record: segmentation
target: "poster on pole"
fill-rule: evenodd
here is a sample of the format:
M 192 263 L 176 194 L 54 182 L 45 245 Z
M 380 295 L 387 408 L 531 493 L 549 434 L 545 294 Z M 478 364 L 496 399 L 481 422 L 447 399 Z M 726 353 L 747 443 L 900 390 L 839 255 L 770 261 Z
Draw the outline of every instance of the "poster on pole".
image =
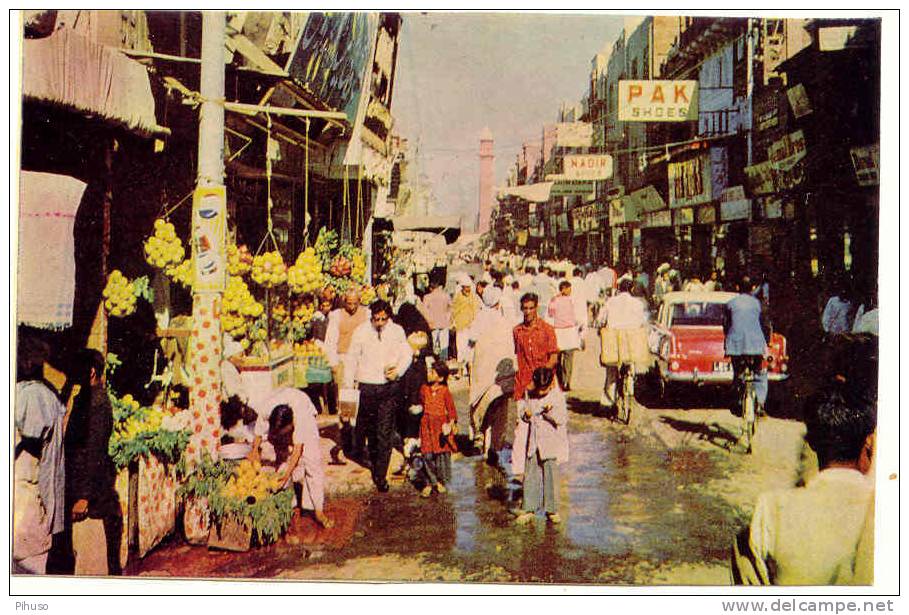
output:
M 673 122 L 698 121 L 698 82 L 694 80 L 675 81 L 671 80 L 620 80 L 618 98 L 618 120 L 625 122 Z
M 196 187 L 193 198 L 192 253 L 195 270 L 194 292 L 220 292 L 225 289 L 227 274 L 226 249 L 226 190 L 224 186 Z
M 563 160 L 563 174 L 565 180 L 605 180 L 611 178 L 613 171 L 613 161 L 611 155 L 601 154 L 592 154 L 590 155 L 566 155 Z

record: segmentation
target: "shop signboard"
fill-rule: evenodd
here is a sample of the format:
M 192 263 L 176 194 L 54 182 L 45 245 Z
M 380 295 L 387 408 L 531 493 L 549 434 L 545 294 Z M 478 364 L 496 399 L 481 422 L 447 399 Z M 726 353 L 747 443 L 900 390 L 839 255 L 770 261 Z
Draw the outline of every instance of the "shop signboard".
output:
M 745 220 L 750 220 L 752 203 L 750 199 L 746 199 L 743 186 L 735 186 L 724 191 L 720 205 L 720 216 L 722 221 Z
M 631 195 L 638 210 L 644 212 L 650 212 L 662 210 L 666 208 L 666 203 L 654 186 L 650 185 L 633 192 Z
M 766 161 L 754 165 L 745 167 L 746 180 L 750 193 L 754 195 L 768 194 L 774 192 L 774 174 L 770 161 Z
M 799 185 L 804 181 L 805 171 L 805 166 L 803 162 L 807 154 L 804 133 L 800 129 L 776 141 L 768 147 L 768 157 L 773 174 L 774 189 L 778 191 L 790 189 Z
M 763 211 L 765 219 L 777 219 L 782 217 L 783 213 L 783 205 L 782 200 L 775 198 L 766 198 L 763 203 Z
M 712 204 L 700 206 L 696 211 L 696 223 L 703 225 L 715 224 L 716 220 L 716 207 Z
M 612 177 L 613 169 L 613 161 L 611 155 L 601 154 L 591 154 L 589 155 L 566 155 L 563 159 L 563 173 L 565 180 L 605 180 Z
M 192 254 L 195 267 L 194 292 L 220 292 L 225 289 L 227 277 L 226 240 L 227 223 L 226 218 L 226 190 L 224 186 L 197 187 L 193 196 Z
M 374 149 L 383 154 L 387 153 L 387 144 L 391 129 L 392 119 L 390 110 L 394 83 L 396 62 L 398 53 L 398 36 L 401 20 L 397 15 L 392 13 L 382 13 L 379 17 L 369 90 L 369 101 L 363 123 L 362 139 Z
M 694 208 L 683 208 L 675 210 L 675 225 L 677 226 L 694 225 Z
M 813 112 L 805 87 L 800 83 L 787 90 L 787 96 L 795 118 L 800 118 Z
M 669 163 L 668 168 L 669 192 L 669 208 L 676 208 L 690 206 L 712 201 L 712 176 L 710 172 L 710 162 L 707 154 L 703 154 L 684 161 Z
M 653 212 L 644 215 L 642 226 L 646 228 L 668 227 L 672 227 L 672 214 L 671 210 L 663 210 L 665 211 Z
M 293 79 L 331 107 L 344 111 L 352 124 L 356 118 L 364 79 L 370 75 L 370 52 L 372 48 L 377 24 L 367 13 L 343 12 L 311 12 L 308 17 L 288 70 Z
M 576 180 L 560 179 L 553 182 L 550 192 L 550 196 L 554 197 L 571 196 L 588 196 L 595 192 L 595 185 L 593 181 L 583 180 Z M 559 177 L 557 176 L 549 176 L 552 177 Z
M 620 80 L 618 97 L 619 101 L 618 119 L 622 122 L 673 122 L 698 121 L 698 82 L 694 80 Z
M 792 169 L 795 165 L 806 157 L 806 144 L 803 131 L 799 130 L 785 136 L 771 144 L 768 148 L 768 159 L 775 170 L 788 171 Z
M 556 125 L 556 146 L 561 147 L 573 148 L 578 147 L 589 147 L 592 145 L 593 131 L 593 125 L 585 122 L 565 122 Z
M 856 176 L 857 183 L 861 186 L 874 186 L 879 185 L 879 145 L 875 144 L 870 146 L 851 148 L 850 151 L 851 157 Z
M 726 147 L 710 147 L 711 194 L 714 195 L 722 194 L 724 190 L 728 187 L 728 155 Z
M 527 230 L 519 230 L 516 234 L 516 242 L 518 246 L 523 246 L 527 245 L 529 234 Z
M 625 223 L 625 210 L 623 201 L 620 197 L 619 199 L 614 199 L 609 202 L 609 222 L 610 226 L 617 226 Z

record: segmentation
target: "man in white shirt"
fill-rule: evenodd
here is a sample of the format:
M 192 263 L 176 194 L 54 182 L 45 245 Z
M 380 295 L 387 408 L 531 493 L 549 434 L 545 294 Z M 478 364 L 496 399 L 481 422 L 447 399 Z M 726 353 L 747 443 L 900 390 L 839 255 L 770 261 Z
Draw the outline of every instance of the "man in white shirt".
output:
M 858 548 L 873 519 L 874 486 L 872 477 L 876 419 L 876 405 L 871 391 L 859 392 L 854 383 L 847 387 L 828 391 L 809 402 L 807 442 L 818 455 L 821 471 L 802 487 L 766 492 L 759 497 L 748 532 L 736 541 L 734 564 L 734 580 L 743 584 L 806 585 L 850 585 L 871 581 L 856 573 L 861 567 L 862 551 Z
M 357 430 L 362 430 L 367 438 L 373 481 L 378 491 L 388 492 L 387 472 L 392 448 L 396 411 L 400 398 L 400 378 L 410 366 L 413 355 L 403 328 L 391 321 L 391 307 L 385 300 L 377 300 L 370 305 L 371 319 L 358 327 L 352 336 L 344 378 L 346 388 L 359 387 L 360 395 Z
M 632 279 L 628 277 L 622 277 L 618 284 L 618 293 L 606 301 L 598 319 L 606 328 L 618 330 L 632 330 L 647 326 L 647 313 L 643 302 L 630 294 L 633 283 Z M 618 367 L 613 365 L 606 365 L 606 380 L 604 392 L 601 398 L 601 405 L 608 408 L 616 407 L 616 386 L 618 379 Z

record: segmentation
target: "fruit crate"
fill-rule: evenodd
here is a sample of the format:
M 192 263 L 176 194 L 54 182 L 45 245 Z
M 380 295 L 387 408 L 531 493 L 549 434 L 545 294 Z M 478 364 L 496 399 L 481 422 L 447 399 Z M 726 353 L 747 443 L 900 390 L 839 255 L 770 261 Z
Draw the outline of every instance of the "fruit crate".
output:
M 208 542 L 208 548 L 242 552 L 248 551 L 251 547 L 252 541 L 252 525 L 249 519 L 240 520 L 229 514 L 220 520 L 212 522 Z
M 288 352 L 286 353 L 273 353 L 268 357 L 243 357 L 236 361 L 237 367 L 247 391 L 269 390 L 275 388 L 295 386 L 293 354 Z

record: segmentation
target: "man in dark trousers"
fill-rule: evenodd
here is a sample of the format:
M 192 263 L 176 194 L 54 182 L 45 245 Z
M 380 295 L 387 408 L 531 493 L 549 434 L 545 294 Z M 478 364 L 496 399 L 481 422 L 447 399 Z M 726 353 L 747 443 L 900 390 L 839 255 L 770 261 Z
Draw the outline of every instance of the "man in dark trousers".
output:
M 68 421 L 65 436 L 67 535 L 80 522 L 90 518 L 103 520 L 106 547 L 107 575 L 121 575 L 120 552 L 123 521 L 119 500 L 115 489 L 116 469 L 107 449 L 113 428 L 112 408 L 103 382 L 105 363 L 103 356 L 97 350 L 85 349 L 79 352 L 74 363 L 74 381 L 81 386 Z M 103 574 L 105 571 L 87 570 L 80 561 L 104 561 L 97 550 L 106 548 L 100 543 L 79 544 L 81 533 L 77 531 L 73 543 L 76 559 L 76 574 Z

